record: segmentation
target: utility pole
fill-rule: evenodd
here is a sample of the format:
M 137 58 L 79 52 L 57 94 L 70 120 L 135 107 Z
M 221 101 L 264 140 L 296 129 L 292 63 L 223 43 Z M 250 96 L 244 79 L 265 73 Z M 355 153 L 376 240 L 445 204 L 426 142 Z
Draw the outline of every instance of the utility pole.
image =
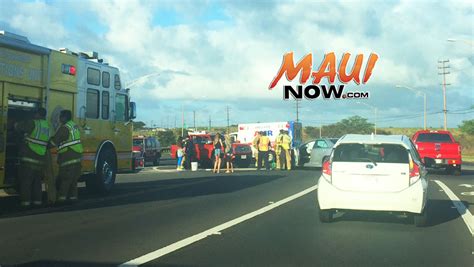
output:
M 322 138 L 322 123 L 319 128 L 319 138 Z
M 196 130 L 196 112 L 197 111 L 193 110 L 193 126 L 195 132 Z
M 227 115 L 227 134 L 229 134 L 229 125 L 230 127 L 229 121 L 230 123 L 229 116 L 229 106 L 226 107 Z
M 295 100 L 296 102 L 296 122 L 299 122 L 299 100 Z
M 184 108 L 182 105 L 182 127 L 181 136 L 184 137 Z
M 446 75 L 451 73 L 448 71 L 450 67 L 449 64 L 448 66 L 449 60 L 438 60 L 438 64 L 439 64 L 438 68 L 440 71 L 438 74 L 443 76 L 443 83 L 441 84 L 443 87 L 443 103 L 444 123 L 444 130 L 447 130 L 447 110 L 446 91 L 446 86 L 451 85 L 446 83 Z
M 208 131 L 212 130 L 211 129 L 211 115 L 209 115 L 209 124 Z
M 176 130 L 177 126 L 177 117 L 175 113 L 174 123 L 174 127 Z

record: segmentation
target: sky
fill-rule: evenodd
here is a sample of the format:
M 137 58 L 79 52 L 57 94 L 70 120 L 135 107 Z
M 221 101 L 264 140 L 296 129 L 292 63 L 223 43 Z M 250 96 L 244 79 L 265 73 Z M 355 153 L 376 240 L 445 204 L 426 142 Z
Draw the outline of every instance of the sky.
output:
M 138 120 L 161 127 L 180 127 L 183 112 L 186 125 L 193 126 L 194 114 L 197 127 L 207 127 L 210 119 L 213 126 L 226 126 L 228 107 L 230 124 L 296 120 L 295 100 L 283 100 L 283 86 L 290 83 L 283 78 L 272 91 L 267 88 L 279 69 L 285 53 L 294 52 L 295 63 L 311 52 L 313 56 L 313 69 L 319 67 L 326 53 L 335 52 L 338 63 L 343 53 L 364 54 L 364 66 L 370 53 L 376 53 L 379 57 L 369 81 L 363 85 L 348 83 L 344 90 L 370 91 L 370 99 L 356 100 L 317 99 L 299 101 L 299 118 L 304 125 L 314 126 L 331 124 L 351 116 L 358 115 L 377 123 L 377 127 L 423 127 L 423 93 L 427 96 L 427 123 L 430 128 L 443 126 L 443 103 L 442 78 L 438 73 L 438 60 L 449 59 L 450 72 L 447 76 L 447 91 L 448 127 L 457 127 L 462 121 L 474 118 L 473 63 L 474 2 L 470 1 L 215 1 L 136 1 L 132 0 L 110 1 L 105 0 L 79 1 L 23 1 L 1 0 L 0 5 L 0 29 L 27 36 L 32 43 L 55 49 L 66 47 L 74 51 L 95 51 L 110 64 L 119 68 L 125 85 L 130 85 L 132 99 L 138 106 Z M 395 85 L 407 86 L 422 92 L 416 93 Z M 458 41 L 447 42 L 450 38 Z

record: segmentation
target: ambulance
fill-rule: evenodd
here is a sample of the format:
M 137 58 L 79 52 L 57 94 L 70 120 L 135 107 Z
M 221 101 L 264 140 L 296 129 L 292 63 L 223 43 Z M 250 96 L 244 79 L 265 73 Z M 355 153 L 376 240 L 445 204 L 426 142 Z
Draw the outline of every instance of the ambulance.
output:
M 273 148 L 275 147 L 276 139 L 280 132 L 280 130 L 284 130 L 288 132 L 292 140 L 291 146 L 293 156 L 302 141 L 302 125 L 300 122 L 290 121 L 284 121 L 282 122 L 271 122 L 255 123 L 239 124 L 238 126 L 237 139 L 240 143 L 244 143 L 252 145 L 253 140 L 258 132 L 264 131 L 269 138 Z M 254 159 L 258 151 L 252 146 L 253 155 Z
M 99 58 L 97 52 L 73 52 L 67 49 L 55 50 L 32 44 L 26 37 L 0 30 L 0 188 L 12 193 L 18 184 L 18 176 L 19 160 L 17 152 L 23 138 L 14 130 L 14 123 L 31 118 L 33 113 L 39 107 L 46 107 L 48 120 L 52 128 L 51 135 L 59 126 L 58 118 L 62 109 L 72 110 L 74 121 L 81 129 L 81 139 L 84 149 L 81 180 L 85 181 L 87 189 L 99 193 L 106 193 L 112 190 L 117 172 L 132 170 L 132 120 L 136 115 L 136 104 L 130 101 L 130 90 L 123 87 L 119 69 L 109 65 Z M 53 152 L 53 170 L 57 175 L 56 152 Z

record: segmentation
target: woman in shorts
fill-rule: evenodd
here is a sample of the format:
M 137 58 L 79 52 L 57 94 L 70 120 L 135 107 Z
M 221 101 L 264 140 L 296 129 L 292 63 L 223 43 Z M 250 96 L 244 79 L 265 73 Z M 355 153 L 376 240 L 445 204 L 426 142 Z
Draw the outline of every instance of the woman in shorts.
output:
M 213 142 L 214 148 L 214 157 L 215 159 L 213 172 L 216 173 L 220 173 L 220 169 L 222 161 L 221 155 L 223 147 L 224 147 L 221 138 L 221 136 L 218 132 L 215 137 Z

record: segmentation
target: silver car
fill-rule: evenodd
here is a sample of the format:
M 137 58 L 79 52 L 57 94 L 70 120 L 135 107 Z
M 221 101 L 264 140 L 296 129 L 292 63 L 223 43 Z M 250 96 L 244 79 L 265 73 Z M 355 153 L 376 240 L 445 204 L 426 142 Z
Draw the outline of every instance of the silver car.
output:
M 329 158 L 332 149 L 334 145 L 338 140 L 338 138 L 321 138 L 309 141 L 300 146 L 299 151 L 299 156 L 298 165 L 301 167 L 322 167 L 322 163 L 323 163 L 325 159 Z

